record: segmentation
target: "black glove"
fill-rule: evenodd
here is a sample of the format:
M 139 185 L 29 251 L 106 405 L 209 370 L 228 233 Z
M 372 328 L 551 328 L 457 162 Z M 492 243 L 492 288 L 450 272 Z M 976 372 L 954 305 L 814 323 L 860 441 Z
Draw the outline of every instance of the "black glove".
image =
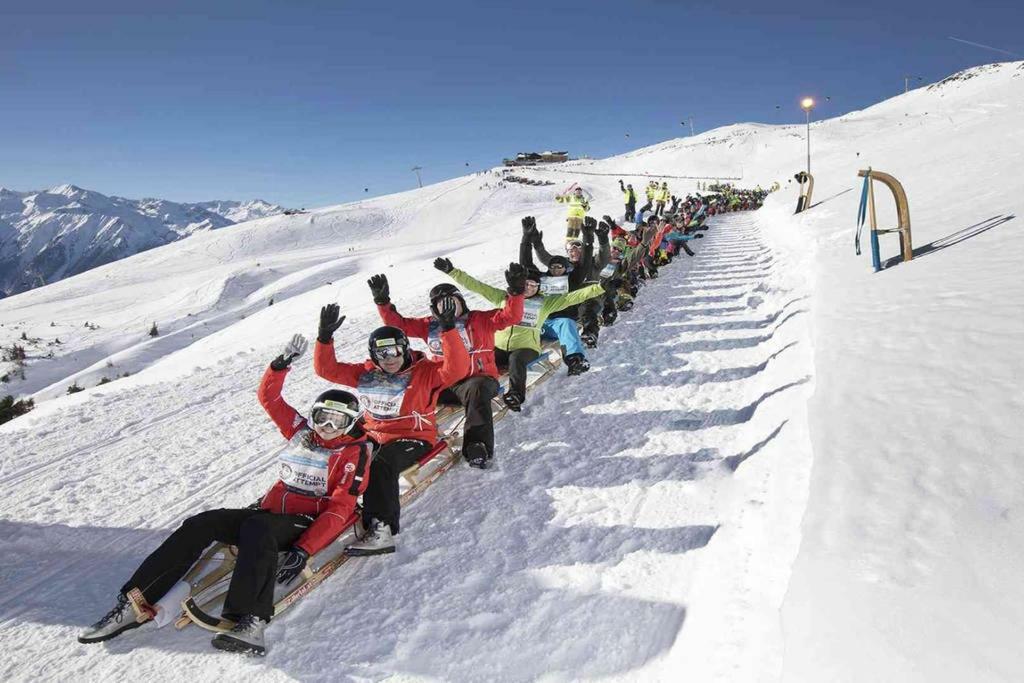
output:
M 385 274 L 379 274 L 373 276 L 368 280 L 368 284 L 371 291 L 374 303 L 378 305 L 386 305 L 390 303 L 389 290 L 389 284 Z
M 305 550 L 294 545 L 287 553 L 279 565 L 277 575 L 277 583 L 282 584 L 289 583 L 297 577 L 303 570 L 307 563 L 309 555 Z
M 535 245 L 539 245 L 543 247 L 543 232 L 535 230 L 533 233 L 533 242 Z
M 521 295 L 525 292 L 526 277 L 527 272 L 525 267 L 518 263 L 510 263 L 509 267 L 505 272 L 505 277 L 508 284 L 507 293 L 514 296 Z
M 341 325 L 345 321 L 345 316 L 340 316 L 340 308 L 338 304 L 330 304 L 321 308 L 319 327 L 317 340 L 322 343 L 331 343 L 333 339 L 333 334 Z
M 433 266 L 437 269 L 446 274 L 450 273 L 454 268 L 450 259 L 444 258 L 439 257 L 434 260 Z
M 702 233 L 698 233 L 693 237 L 696 238 L 703 238 L 704 236 L 705 235 L 701 232 Z
M 593 217 L 587 216 L 584 219 L 583 231 L 593 233 L 597 227 L 597 221 Z
M 611 227 L 608 222 L 603 221 L 599 223 L 596 231 L 598 237 L 602 242 L 607 241 Z
M 533 232 L 537 230 L 536 223 L 536 219 L 532 216 L 525 216 L 521 221 L 523 232 L 524 235 L 528 235 Z
M 455 326 L 456 310 L 456 302 L 454 297 L 445 297 L 439 302 L 436 315 L 442 331 L 453 330 Z

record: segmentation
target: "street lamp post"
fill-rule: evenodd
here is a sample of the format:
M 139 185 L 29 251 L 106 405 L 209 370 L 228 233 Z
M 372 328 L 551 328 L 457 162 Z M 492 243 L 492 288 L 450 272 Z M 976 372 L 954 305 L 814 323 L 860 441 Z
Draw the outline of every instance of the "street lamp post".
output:
M 801 100 L 801 108 L 805 110 L 806 118 L 807 155 L 807 166 L 806 171 L 809 176 L 810 172 L 810 114 L 815 105 L 813 98 L 806 97 Z
M 420 174 L 422 167 L 418 166 L 414 166 L 411 170 L 415 172 L 417 177 L 418 185 L 422 189 L 422 182 Z

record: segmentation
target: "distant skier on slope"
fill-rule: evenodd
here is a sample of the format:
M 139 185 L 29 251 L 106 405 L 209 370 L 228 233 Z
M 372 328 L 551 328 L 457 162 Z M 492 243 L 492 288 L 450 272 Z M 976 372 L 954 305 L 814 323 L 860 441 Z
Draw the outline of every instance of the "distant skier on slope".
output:
M 400 329 L 411 337 L 423 339 L 434 357 L 443 355 L 440 333 L 439 306 L 445 299 L 451 299 L 456 305 L 455 326 L 470 354 L 471 367 L 468 376 L 445 390 L 438 401 L 443 404 L 465 405 L 466 415 L 462 451 L 464 457 L 472 467 L 484 468 L 494 453 L 493 416 L 490 402 L 499 392 L 498 373 L 494 357 L 494 333 L 520 322 L 522 317 L 526 270 L 514 262 L 506 272 L 507 294 L 503 308 L 484 311 L 469 309 L 460 291 L 449 282 L 436 285 L 429 293 L 431 316 L 419 318 L 406 318 L 400 315 L 390 300 L 389 284 L 385 275 L 374 275 L 368 283 L 383 323 Z
M 433 448 L 437 441 L 437 431 L 433 419 L 438 397 L 442 390 L 464 378 L 470 372 L 470 356 L 456 328 L 456 304 L 450 299 L 439 303 L 437 312 L 441 353 L 440 360 L 428 360 L 422 353 L 411 351 L 406 333 L 396 327 L 384 326 L 372 331 L 368 341 L 369 358 L 361 363 L 339 362 L 336 357 L 333 336 L 344 320 L 336 303 L 322 307 L 314 359 L 314 371 L 326 380 L 357 389 L 365 416 L 367 436 L 379 445 L 370 467 L 370 481 L 363 498 L 363 518 L 365 533 L 359 541 L 345 550 L 348 555 L 369 555 L 395 552 L 394 536 L 400 532 L 399 475 Z
M 540 295 L 541 273 L 536 269 L 527 268 L 523 317 L 520 323 L 499 332 L 495 335 L 495 358 L 499 367 L 508 367 L 510 386 L 502 398 L 510 410 L 519 411 L 525 400 L 526 372 L 528 364 L 537 358 L 541 353 L 540 333 L 546 319 L 554 312 L 602 294 L 604 290 L 597 284 L 576 291 L 555 295 Z M 448 275 L 465 289 L 477 293 L 495 305 L 503 305 L 507 292 L 481 282 L 454 267 L 449 259 L 437 258 L 434 263 L 435 267 Z M 579 362 L 566 357 L 567 364 Z
M 283 400 L 281 393 L 291 362 L 306 351 L 307 341 L 296 334 L 263 375 L 258 392 L 259 401 L 289 444 L 279 457 L 281 477 L 256 505 L 242 509 L 216 509 L 190 516 L 144 561 L 119 591 L 116 604 L 106 615 L 79 635 L 78 642 L 90 644 L 108 640 L 151 621 L 156 614 L 154 605 L 177 584 L 210 544 L 217 541 L 239 547 L 222 616 L 236 622 L 235 627 L 212 638 L 212 645 L 219 649 L 262 656 L 266 651 L 263 632 L 273 613 L 273 582 L 290 583 L 304 570 L 308 559 L 332 542 L 344 529 L 344 522 L 355 509 L 357 497 L 366 489 L 371 447 L 363 433 L 363 421 L 356 397 L 347 391 L 333 390 L 322 393 L 312 405 L 307 419 Z M 278 552 L 286 552 L 282 562 L 278 563 Z

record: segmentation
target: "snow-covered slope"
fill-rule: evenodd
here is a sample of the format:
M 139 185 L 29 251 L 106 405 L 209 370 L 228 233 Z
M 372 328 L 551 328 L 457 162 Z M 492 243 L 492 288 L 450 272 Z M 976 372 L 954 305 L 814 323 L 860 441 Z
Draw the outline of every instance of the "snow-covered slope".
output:
M 219 201 L 185 204 L 156 199 L 133 200 L 110 196 L 66 184 L 41 192 L 16 192 L 0 187 L 0 292 L 9 295 L 47 284 L 136 253 L 172 242 L 196 233 L 282 213 L 284 208 L 259 200 L 243 202 Z
M 229 220 L 233 223 L 240 223 L 261 218 L 264 218 L 284 213 L 285 208 L 278 205 L 269 203 L 263 200 L 258 199 L 245 201 L 231 201 L 219 200 L 196 203 L 196 206 L 219 215 Z
M 5 549 L 0 619 L 4 679 L 188 678 L 521 680 L 607 677 L 614 680 L 851 681 L 1021 680 L 1024 669 L 1015 647 L 1024 635 L 1024 592 L 1017 579 L 1024 564 L 1024 459 L 1020 458 L 1024 321 L 1021 230 L 1024 63 L 989 66 L 812 127 L 816 188 L 813 208 L 794 218 L 796 191 L 787 180 L 804 165 L 803 126 L 738 125 L 611 158 L 522 171 L 557 181 L 555 188 L 490 187 L 485 177 L 469 176 L 412 192 L 207 232 L 0 302 L 0 345 L 28 336 L 29 365 L 7 390 L 42 400 L 37 410 L 0 427 L 1 539 Z M 386 271 L 399 309 L 420 314 L 428 287 L 444 279 L 429 264 L 440 254 L 492 283 L 516 253 L 520 215 L 533 214 L 553 242 L 565 211 L 551 201 L 552 190 L 578 180 L 594 193 L 595 214 L 620 212 L 617 177 L 642 183 L 644 173 L 715 178 L 743 174 L 742 186 L 782 184 L 761 212 L 718 218 L 692 261 L 676 262 L 643 291 L 636 308 L 604 332 L 588 375 L 549 382 L 497 430 L 499 469 L 485 473 L 459 468 L 443 479 L 405 515 L 398 554 L 355 563 L 270 627 L 268 659 L 256 663 L 215 653 L 200 632 L 155 633 L 88 648 L 73 643 L 74 632 L 103 612 L 126 575 L 184 516 L 201 508 L 247 504 L 268 484 L 280 439 L 254 401 L 257 378 L 290 332 L 314 334 L 319 306 L 337 300 L 349 317 L 336 338 L 345 359 L 362 358 L 367 333 L 379 323 L 364 280 Z M 918 258 L 876 274 L 852 247 L 860 169 L 870 166 L 898 176 L 908 191 Z M 300 407 L 325 386 L 304 358 L 290 377 L 285 395 Z M 878 191 L 882 224 L 893 221 L 885 190 Z M 694 189 L 695 180 L 668 180 L 678 194 Z M 101 376 L 133 375 L 96 388 Z M 883 237 L 884 256 L 895 254 L 894 239 Z M 88 390 L 65 397 L 72 380 Z

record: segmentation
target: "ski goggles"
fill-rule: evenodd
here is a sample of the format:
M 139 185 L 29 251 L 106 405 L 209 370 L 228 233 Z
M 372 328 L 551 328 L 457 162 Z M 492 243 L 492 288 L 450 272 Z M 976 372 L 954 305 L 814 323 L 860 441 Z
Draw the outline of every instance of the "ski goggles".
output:
M 311 413 L 311 420 L 314 426 L 321 427 L 326 427 L 336 431 L 348 432 L 361 416 L 360 411 L 355 411 L 342 404 L 332 401 L 314 404 Z
M 374 357 L 378 359 L 386 359 L 403 357 L 405 353 L 405 347 L 401 345 L 393 345 L 374 349 L 373 352 Z

